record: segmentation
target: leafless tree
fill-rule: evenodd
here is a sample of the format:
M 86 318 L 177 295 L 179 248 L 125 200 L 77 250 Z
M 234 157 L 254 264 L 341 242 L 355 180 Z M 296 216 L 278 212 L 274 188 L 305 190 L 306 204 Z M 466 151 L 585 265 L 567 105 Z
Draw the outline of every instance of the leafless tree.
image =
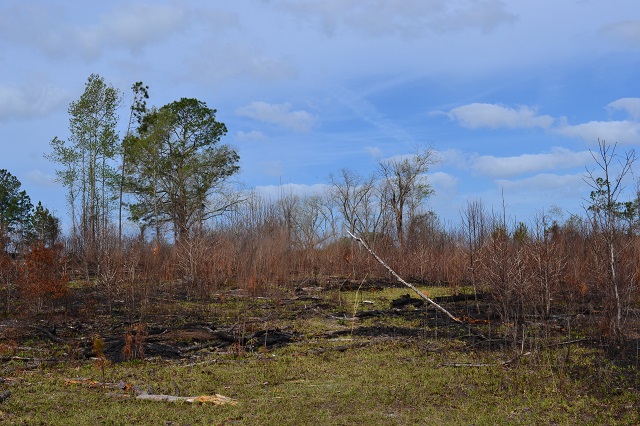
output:
M 374 176 L 364 177 L 356 172 L 345 168 L 342 168 L 337 176 L 331 175 L 330 178 L 331 190 L 330 194 L 336 205 L 339 213 L 342 217 L 345 228 L 352 234 L 360 234 L 372 232 L 371 223 L 376 221 L 370 213 L 374 190 Z
M 603 264 L 607 264 L 606 284 L 608 288 L 606 294 L 612 303 L 607 303 L 607 311 L 610 331 L 616 339 L 623 338 L 623 318 L 628 307 L 627 298 L 621 292 L 623 286 L 627 287 L 629 283 L 624 281 L 628 278 L 620 275 L 621 266 L 620 261 L 620 237 L 625 215 L 626 204 L 620 201 L 624 188 L 624 179 L 632 171 L 632 166 L 636 159 L 636 155 L 634 150 L 627 151 L 623 156 L 616 154 L 616 144 L 610 145 L 603 140 L 598 140 L 598 152 L 590 152 L 597 166 L 593 170 L 588 169 L 583 179 L 592 189 L 588 203 L 587 211 L 590 215 L 594 232 L 606 250 L 605 254 L 596 248 L 596 256 L 600 258 Z
M 413 155 L 398 157 L 393 157 L 379 162 L 379 170 L 382 181 L 381 186 L 382 204 L 391 210 L 394 216 L 396 236 L 401 247 L 404 245 L 405 218 L 417 209 L 425 199 L 431 195 L 433 191 L 425 176 L 430 167 L 440 161 L 432 148 L 419 150 Z
M 487 214 L 481 200 L 469 200 L 466 207 L 461 212 L 463 233 L 466 245 L 466 252 L 468 259 L 468 267 L 469 279 L 473 287 L 475 301 L 477 310 L 479 311 L 479 307 L 477 303 L 477 282 L 478 254 L 488 236 L 488 223 Z

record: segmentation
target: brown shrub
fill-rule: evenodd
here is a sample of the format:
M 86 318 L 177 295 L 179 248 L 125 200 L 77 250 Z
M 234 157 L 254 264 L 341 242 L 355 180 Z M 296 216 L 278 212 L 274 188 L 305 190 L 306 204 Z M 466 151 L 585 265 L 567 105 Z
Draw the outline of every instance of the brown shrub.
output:
M 33 304 L 36 311 L 40 311 L 46 303 L 62 297 L 66 295 L 68 291 L 67 283 L 68 278 L 64 269 L 60 247 L 55 247 L 51 248 L 47 247 L 41 242 L 36 242 L 25 256 L 24 262 L 20 265 L 19 270 L 18 286 L 20 295 L 23 300 Z

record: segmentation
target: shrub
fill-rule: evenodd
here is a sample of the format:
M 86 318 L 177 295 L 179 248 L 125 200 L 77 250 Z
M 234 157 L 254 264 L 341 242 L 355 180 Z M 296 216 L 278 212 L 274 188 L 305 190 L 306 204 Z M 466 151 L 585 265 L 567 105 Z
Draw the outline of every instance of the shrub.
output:
M 45 303 L 58 299 L 66 295 L 68 290 L 67 284 L 68 280 L 65 270 L 60 248 L 58 247 L 48 248 L 41 242 L 36 242 L 25 256 L 24 262 L 20 265 L 19 272 L 18 285 L 21 298 L 25 301 L 33 303 L 36 311 L 40 311 L 43 307 Z

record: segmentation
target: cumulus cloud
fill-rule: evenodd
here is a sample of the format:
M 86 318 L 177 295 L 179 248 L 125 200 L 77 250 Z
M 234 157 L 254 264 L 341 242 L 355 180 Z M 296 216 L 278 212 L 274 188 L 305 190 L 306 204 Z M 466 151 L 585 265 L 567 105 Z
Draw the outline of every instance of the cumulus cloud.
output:
M 592 162 L 592 157 L 589 151 L 574 152 L 564 148 L 553 148 L 550 153 L 536 154 L 524 154 L 519 156 L 507 157 L 499 157 L 486 155 L 475 158 L 472 163 L 472 169 L 481 174 L 496 178 L 499 177 L 509 177 L 517 175 L 549 170 L 567 169 L 584 166 Z
M 484 127 L 496 129 L 497 128 L 531 128 L 535 127 L 548 128 L 554 123 L 554 118 L 548 115 L 537 115 L 536 109 L 525 106 L 520 106 L 517 109 L 496 104 L 482 103 L 473 103 L 466 105 L 454 108 L 449 111 L 448 116 L 456 121 L 465 127 L 474 129 Z
M 273 3 L 289 11 L 297 17 L 315 22 L 329 35 L 347 29 L 369 36 L 384 36 L 395 34 L 407 37 L 419 37 L 427 30 L 438 32 L 454 32 L 472 28 L 487 33 L 504 24 L 513 22 L 518 18 L 508 11 L 506 2 L 499 0 L 407 0 L 400 2 L 389 0 L 376 0 L 369 2 L 337 0 L 281 0 Z
M 640 98 L 622 98 L 608 104 L 607 107 L 613 110 L 622 110 L 626 112 L 630 117 L 636 120 L 640 119 Z
M 278 104 L 272 104 L 260 101 L 255 101 L 247 105 L 236 110 L 237 115 L 245 116 L 256 120 L 273 124 L 289 129 L 300 132 L 307 132 L 311 130 L 317 121 L 316 117 L 309 113 L 303 110 L 291 111 L 292 106 L 288 103 Z
M 608 104 L 606 108 L 610 110 L 622 110 L 630 116 L 631 120 L 592 121 L 574 125 L 568 124 L 566 118 L 562 117 L 557 119 L 548 115 L 538 115 L 536 109 L 526 106 L 514 108 L 497 104 L 481 103 L 474 103 L 454 108 L 445 114 L 462 126 L 472 129 L 485 128 L 497 129 L 502 128 L 541 128 L 556 134 L 569 137 L 580 138 L 594 145 L 599 139 L 622 144 L 634 144 L 640 142 L 640 98 L 622 98 Z M 441 114 L 431 112 L 430 116 L 436 116 Z
M 0 122 L 16 119 L 23 119 L 44 116 L 65 104 L 68 98 L 68 94 L 62 90 L 52 86 L 42 85 L 26 85 L 22 86 L 14 85 L 5 85 L 0 87 Z
M 543 192 L 547 194 L 568 194 L 574 198 L 577 190 L 582 189 L 585 185 L 583 179 L 583 174 L 570 174 L 566 175 L 548 174 L 540 174 L 535 176 L 518 180 L 513 180 L 499 179 L 495 182 L 502 188 L 513 191 L 538 192 Z
M 640 140 L 640 123 L 626 120 L 622 121 L 591 121 L 586 123 L 575 125 L 571 125 L 565 124 L 553 130 L 557 133 L 565 136 L 581 138 L 591 144 L 595 144 L 599 139 L 604 140 L 610 143 L 629 144 L 637 144 Z
M 469 154 L 458 149 L 449 149 L 445 150 L 437 150 L 435 153 L 437 157 L 441 159 L 443 164 L 455 166 L 455 167 L 465 169 L 469 168 L 469 165 L 472 159 Z
M 601 31 L 605 34 L 616 39 L 620 40 L 625 43 L 635 47 L 640 46 L 640 19 L 630 20 L 622 21 L 610 24 L 602 28 Z

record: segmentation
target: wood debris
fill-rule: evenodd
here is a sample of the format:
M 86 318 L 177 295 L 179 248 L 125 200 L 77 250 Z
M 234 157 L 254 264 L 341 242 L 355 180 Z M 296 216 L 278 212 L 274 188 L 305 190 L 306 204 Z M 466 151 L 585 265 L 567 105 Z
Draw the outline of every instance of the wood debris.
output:
M 136 399 L 143 400 L 167 402 L 181 402 L 205 404 L 222 405 L 236 405 L 237 401 L 229 397 L 217 394 L 211 395 L 206 395 L 191 397 L 185 397 L 157 394 L 148 394 L 144 393 L 137 396 Z
M 136 399 L 141 400 L 167 402 L 182 402 L 200 404 L 225 405 L 237 405 L 237 400 L 220 394 L 186 397 L 158 394 L 150 394 L 140 388 L 139 386 L 124 382 L 112 383 L 101 382 L 85 378 L 74 378 L 65 380 L 65 385 L 79 385 L 94 388 L 113 389 L 130 393 L 116 392 L 110 392 L 104 395 L 109 398 L 120 399 L 127 399 L 132 397 L 132 393 L 136 395 Z

